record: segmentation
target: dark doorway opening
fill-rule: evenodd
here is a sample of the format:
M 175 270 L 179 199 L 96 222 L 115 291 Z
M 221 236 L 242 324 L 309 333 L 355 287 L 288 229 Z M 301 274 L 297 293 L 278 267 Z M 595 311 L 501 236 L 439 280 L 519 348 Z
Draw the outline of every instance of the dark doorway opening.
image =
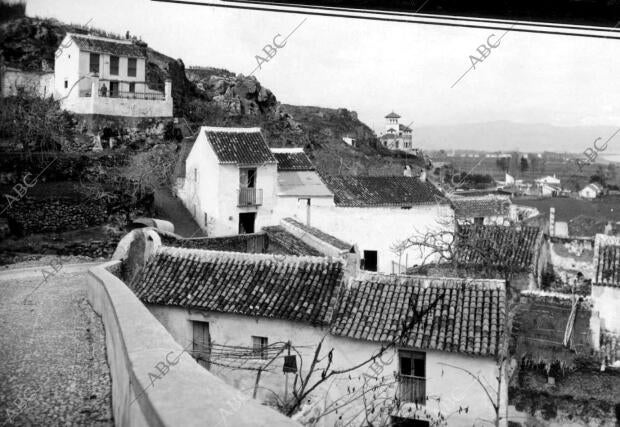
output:
M 119 95 L 119 83 L 114 81 L 111 81 L 110 84 L 110 97 L 118 97 Z
M 239 234 L 249 234 L 255 232 L 255 223 L 256 215 L 255 211 L 250 213 L 239 213 Z
M 193 321 L 193 342 L 192 355 L 200 365 L 207 369 L 210 369 L 210 357 L 211 351 L 210 340 L 209 323 L 205 322 Z
M 372 271 L 376 272 L 378 268 L 378 255 L 377 251 L 366 251 L 365 249 L 364 254 L 364 265 L 363 269 L 367 271 Z
M 391 425 L 394 427 L 430 427 L 430 423 L 427 421 L 414 419 L 404 418 L 392 416 L 391 419 Z

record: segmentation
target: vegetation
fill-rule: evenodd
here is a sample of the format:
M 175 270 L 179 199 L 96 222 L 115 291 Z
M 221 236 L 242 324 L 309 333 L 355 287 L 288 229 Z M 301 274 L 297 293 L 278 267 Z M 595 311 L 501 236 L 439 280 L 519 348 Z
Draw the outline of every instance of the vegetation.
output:
M 5 140 L 17 147 L 22 146 L 22 151 L 28 152 L 39 151 L 54 151 L 60 149 L 63 139 L 73 136 L 75 122 L 72 114 L 60 109 L 59 102 L 49 98 L 40 98 L 23 92 L 17 96 L 4 98 L 0 98 L 0 140 Z

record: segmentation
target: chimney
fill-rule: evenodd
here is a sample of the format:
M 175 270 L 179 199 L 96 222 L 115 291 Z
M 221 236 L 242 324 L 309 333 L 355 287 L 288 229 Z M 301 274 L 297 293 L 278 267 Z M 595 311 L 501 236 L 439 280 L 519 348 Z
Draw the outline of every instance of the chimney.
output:
M 426 182 L 427 178 L 427 175 L 426 170 L 422 170 L 419 176 L 419 180 L 423 182 Z
M 555 234 L 555 209 L 554 207 L 550 207 L 549 222 L 549 234 L 552 238 Z
M 411 168 L 409 165 L 405 165 L 403 173 L 404 176 L 408 177 L 412 177 L 412 173 Z

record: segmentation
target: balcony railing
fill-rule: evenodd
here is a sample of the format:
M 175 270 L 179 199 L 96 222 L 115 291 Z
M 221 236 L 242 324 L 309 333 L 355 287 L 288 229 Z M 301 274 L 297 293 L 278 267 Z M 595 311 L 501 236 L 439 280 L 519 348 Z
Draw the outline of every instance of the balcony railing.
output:
M 258 206 L 262 205 L 263 201 L 263 190 L 254 188 L 240 188 L 238 196 L 238 207 L 251 206 Z
M 426 404 L 426 382 L 425 378 L 405 375 L 398 375 L 399 392 L 401 401 L 420 404 Z
M 165 100 L 165 96 L 163 93 L 145 92 L 116 91 L 109 93 L 109 97 L 114 98 L 138 99 L 147 100 Z

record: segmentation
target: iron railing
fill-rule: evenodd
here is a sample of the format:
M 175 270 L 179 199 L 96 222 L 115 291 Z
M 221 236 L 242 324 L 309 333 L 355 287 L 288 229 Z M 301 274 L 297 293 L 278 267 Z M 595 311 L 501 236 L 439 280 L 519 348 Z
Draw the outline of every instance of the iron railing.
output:
M 238 207 L 249 206 L 258 206 L 262 205 L 263 201 L 263 190 L 254 188 L 240 188 L 238 195 Z
M 426 379 L 422 377 L 411 376 L 407 375 L 398 375 L 398 381 L 400 398 L 402 402 L 407 402 L 421 404 L 426 404 Z

